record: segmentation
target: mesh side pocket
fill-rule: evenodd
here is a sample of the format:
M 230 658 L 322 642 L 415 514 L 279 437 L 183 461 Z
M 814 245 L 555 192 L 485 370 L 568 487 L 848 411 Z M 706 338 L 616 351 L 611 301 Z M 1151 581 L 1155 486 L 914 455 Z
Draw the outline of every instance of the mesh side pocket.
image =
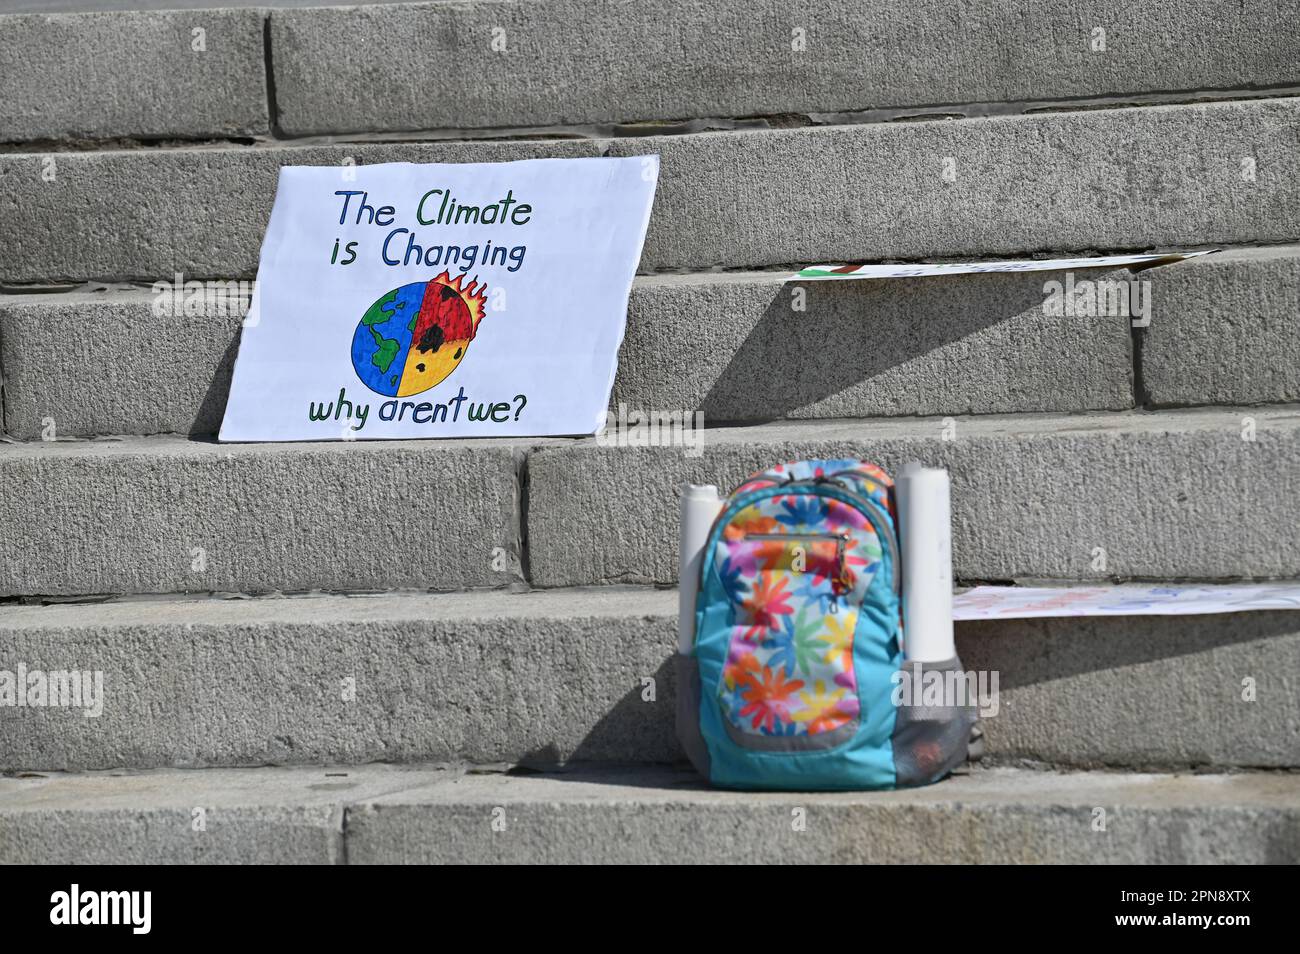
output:
M 955 695 L 945 693 L 944 703 L 961 703 L 923 706 L 920 697 L 911 699 L 909 704 L 898 706 L 892 743 L 897 787 L 929 784 L 943 778 L 967 760 L 971 728 L 978 719 L 974 696 L 965 699 L 960 691 Z M 902 669 L 903 677 L 915 683 L 929 673 L 961 673 L 961 661 L 955 657 L 950 660 L 934 663 L 907 662 Z

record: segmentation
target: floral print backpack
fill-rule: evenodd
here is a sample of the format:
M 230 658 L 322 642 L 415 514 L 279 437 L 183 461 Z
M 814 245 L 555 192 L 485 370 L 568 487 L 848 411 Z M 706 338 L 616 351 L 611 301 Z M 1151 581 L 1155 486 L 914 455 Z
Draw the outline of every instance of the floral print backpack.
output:
M 965 760 L 974 710 L 968 706 L 917 708 L 894 705 L 894 691 L 903 662 L 899 547 L 891 480 L 879 467 L 859 460 L 812 460 L 783 464 L 753 476 L 733 491 L 712 529 L 702 557 L 693 652 L 679 658 L 677 733 L 694 766 L 715 785 L 729 788 L 803 790 L 879 789 L 936 782 Z M 924 668 L 960 668 L 956 659 Z

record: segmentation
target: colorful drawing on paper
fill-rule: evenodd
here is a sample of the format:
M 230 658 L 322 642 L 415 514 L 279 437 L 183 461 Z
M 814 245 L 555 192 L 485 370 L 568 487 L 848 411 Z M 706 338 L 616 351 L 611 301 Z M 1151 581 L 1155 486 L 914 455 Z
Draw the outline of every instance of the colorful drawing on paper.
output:
M 1129 584 L 1051 588 L 980 586 L 954 597 L 953 616 L 955 620 L 975 620 L 1053 617 L 1157 615 L 1199 615 L 1264 610 L 1300 610 L 1300 585 L 1293 582 L 1265 582 L 1248 584 L 1159 585 Z
M 465 357 L 483 318 L 486 287 L 475 278 L 466 283 L 463 275 L 453 279 L 446 270 L 430 281 L 410 283 L 387 292 L 369 307 L 358 324 L 352 340 L 352 363 L 358 376 L 372 391 L 391 398 L 417 395 L 434 387 L 451 375 Z

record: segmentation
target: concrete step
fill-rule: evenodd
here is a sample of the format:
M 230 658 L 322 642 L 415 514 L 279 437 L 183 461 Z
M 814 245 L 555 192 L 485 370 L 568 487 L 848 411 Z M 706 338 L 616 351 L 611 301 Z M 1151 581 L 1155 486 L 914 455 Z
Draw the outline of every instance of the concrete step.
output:
M 922 108 L 956 113 L 1098 99 L 1110 102 L 1300 84 L 1300 48 L 1285 4 L 1251 0 L 1226 18 L 1211 0 L 1194 0 L 1177 7 L 1098 0 L 1064 11 L 1046 10 L 1028 0 L 962 9 L 934 0 L 900 9 L 886 2 L 820 4 L 815 15 L 789 0 L 734 0 L 665 12 L 642 4 L 594 4 L 586 0 L 480 0 L 465 4 L 409 3 L 321 9 L 269 0 L 256 6 L 274 8 L 47 14 L 97 3 L 17 3 L 42 15 L 0 18 L 0 58 L 16 66 L 0 77 L 0 135 L 11 141 L 98 138 L 167 139 L 267 135 L 272 118 L 280 135 L 540 127 Z M 268 70 L 274 74 L 276 115 L 268 116 Z M 198 4 L 174 1 L 108 5 L 190 7 Z M 437 91 L 419 79 L 439 63 Z M 382 58 L 363 53 L 383 43 Z
M 597 583 L 671 583 L 676 579 L 678 518 L 676 497 L 664 491 L 683 482 L 712 483 L 727 490 L 776 462 L 805 458 L 863 457 L 895 472 L 909 458 L 948 468 L 952 474 L 954 572 L 962 580 L 1234 579 L 1300 576 L 1300 546 L 1291 530 L 1300 501 L 1300 411 L 1290 405 L 1270 408 L 1211 408 L 1142 412 L 803 422 L 707 430 L 702 445 L 619 446 L 617 436 L 540 447 L 528 458 L 530 579 L 535 586 L 564 586 Z M 628 433 L 623 442 L 646 442 L 648 429 Z
M 351 9 L 275 11 L 270 18 L 280 125 L 289 134 L 538 125 L 845 111 L 926 105 L 1097 97 L 1149 92 L 1262 86 L 1300 82 L 1300 46 L 1280 5 L 1255 1 L 1228 18 L 1203 0 L 1178 9 L 1101 0 L 1079 9 L 1050 11 L 1025 0 L 974 9 L 931 0 L 904 9 L 883 1 L 819 4 L 816 14 L 788 0 L 726 0 L 703 7 L 682 5 L 667 11 L 640 4 L 592 4 L 583 0 L 506 1 L 456 5 L 430 4 Z M 433 62 L 450 64 L 434 97 L 413 79 Z M 387 52 L 378 60 L 355 53 L 382 38 Z M 1101 25 L 1108 36 L 1104 51 L 1093 51 L 1094 29 Z
M 0 295 L 0 365 L 4 386 L 4 432 L 21 440 L 118 435 L 186 434 L 197 437 L 215 437 L 224 414 L 242 323 L 253 289 L 248 281 L 244 298 L 217 288 L 200 314 L 173 313 L 170 298 L 157 295 L 146 289 L 53 292 L 48 294 Z
M 1141 277 L 1152 280 L 1154 306 L 1152 322 L 1139 336 L 1143 385 L 1146 399 L 1156 406 L 1203 404 L 1235 405 L 1300 401 L 1300 277 L 1300 246 L 1291 245 L 1256 249 L 1236 249 L 1145 272 Z
M 0 671 L 102 673 L 102 691 L 78 706 L 0 707 L 0 769 L 62 770 L 134 767 L 435 761 L 522 762 L 536 766 L 605 761 L 672 763 L 682 758 L 674 735 L 676 595 L 672 590 L 597 588 L 593 590 L 205 601 L 132 601 L 101 604 L 0 607 Z M 966 668 L 997 675 L 998 707 L 983 719 L 988 760 L 1002 764 L 1027 760 L 1077 766 L 1178 767 L 1300 767 L 1300 696 L 1293 683 L 1300 666 L 1300 614 L 1268 611 L 1215 616 L 1032 620 L 959 623 L 958 648 Z M 1242 699 L 1246 678 L 1254 679 L 1255 701 Z
M 496 161 L 539 156 L 661 154 L 661 183 L 641 265 L 646 272 L 783 266 L 791 263 L 1019 254 L 1048 250 L 1130 249 L 1294 241 L 1300 232 L 1300 100 L 1285 98 L 1211 104 L 1099 110 L 982 119 L 868 124 L 606 140 L 161 149 L 44 154 L 0 153 L 5 215 L 0 218 L 0 282 L 158 280 L 181 270 L 189 278 L 252 277 L 280 165 L 406 162 Z
M 404 587 L 439 590 L 506 584 L 521 579 L 521 488 L 527 487 L 528 581 L 544 587 L 616 583 L 673 583 L 676 576 L 676 485 L 685 481 L 731 487 L 774 462 L 805 457 L 863 456 L 893 470 L 912 457 L 951 469 L 954 488 L 954 566 L 961 580 L 1235 579 L 1300 576 L 1300 550 L 1288 529 L 1300 496 L 1295 440 L 1300 414 L 1293 406 L 1076 414 L 873 419 L 771 424 L 694 432 L 692 448 L 670 432 L 655 446 L 619 446 L 629 435 L 579 440 L 372 442 L 284 445 L 219 445 L 170 437 L 0 444 L 0 476 L 9 490 L 0 502 L 0 596 L 192 592 L 367 591 Z M 610 506 L 612 500 L 636 500 L 636 507 Z
M 1044 313 L 1045 283 L 1068 281 L 1066 273 L 997 274 L 839 283 L 787 281 L 788 272 L 740 272 L 642 277 L 635 281 L 611 407 L 702 411 L 707 424 L 787 418 L 833 418 L 1123 409 L 1134 405 L 1130 320 L 1122 315 L 1054 315 Z M 174 433 L 215 435 L 224 409 L 242 315 L 252 286 L 214 282 L 210 299 L 187 314 L 166 289 L 117 288 L 0 296 L 0 366 L 5 376 L 5 430 L 18 439 L 35 440 L 51 429 L 56 436 Z M 1153 270 L 1075 271 L 1074 281 L 1149 281 L 1150 326 L 1143 331 L 1143 379 L 1150 401 L 1163 405 L 1300 402 L 1300 245 L 1229 250 Z
M 739 793 L 702 789 L 693 773 L 671 769 L 615 768 L 536 776 L 377 765 L 360 768 L 268 768 L 0 778 L 0 841 L 6 861 L 17 863 L 721 863 L 1295 863 L 1300 861 L 1300 774 L 1177 775 L 981 770 L 922 789 L 871 793 Z
M 0 596 L 232 591 L 377 590 L 394 587 L 447 590 L 470 586 L 500 586 L 519 579 L 518 477 L 515 445 L 499 441 L 249 445 L 221 445 L 174 438 L 135 438 L 121 441 L 0 443 Z
M 786 271 L 641 277 L 633 288 L 612 407 L 700 410 L 710 422 L 795 417 L 836 417 L 1127 408 L 1133 404 L 1130 322 L 1122 316 L 1045 316 L 1043 282 L 1064 279 L 1061 273 L 983 275 L 873 282 L 786 283 Z M 252 288 L 240 299 L 234 282 L 204 306 L 173 311 L 171 295 L 140 288 L 0 296 L 0 364 L 5 376 L 5 426 L 9 435 L 36 440 L 51 426 L 61 436 L 151 433 L 216 434 L 224 408 L 243 314 Z M 1086 274 L 1109 281 L 1132 277 L 1125 271 Z M 827 348 L 827 341 L 864 342 L 859 347 Z
M 14 767 L 35 768 L 249 764 L 268 762 L 466 760 L 478 762 L 631 759 L 674 761 L 672 666 L 674 593 L 599 591 L 593 593 L 400 595 L 190 602 L 156 601 L 93 605 L 0 608 L 1 659 L 45 667 L 104 671 L 104 714 L 90 719 L 68 709 L 0 709 L 3 760 Z M 643 676 L 657 680 L 658 703 L 641 702 Z
M 468 776 L 448 784 L 395 793 L 349 809 L 347 843 L 349 863 L 437 861 L 549 862 L 930 863 L 1293 863 L 1300 858 L 1300 778 L 1294 775 L 1191 776 L 1053 773 L 1006 769 L 981 771 L 920 790 L 861 794 L 747 794 L 701 790 L 692 772 L 640 771 L 545 777 Z M 504 831 L 493 830 L 493 817 L 505 819 Z M 1104 818 L 1105 832 L 1092 828 Z
M 341 864 L 345 862 L 344 830 L 347 804 L 352 800 L 370 800 L 419 783 L 432 784 L 439 776 L 437 768 L 422 771 L 370 765 L 363 769 L 255 769 L 0 777 L 0 860 L 13 864 L 181 864 L 185 863 L 268 864 Z
M 113 11 L 0 16 L 0 59 L 7 67 L 0 74 L 0 141 L 134 139 L 201 139 L 266 135 L 270 130 L 264 38 L 264 12 L 252 9 L 209 9 L 201 11 Z

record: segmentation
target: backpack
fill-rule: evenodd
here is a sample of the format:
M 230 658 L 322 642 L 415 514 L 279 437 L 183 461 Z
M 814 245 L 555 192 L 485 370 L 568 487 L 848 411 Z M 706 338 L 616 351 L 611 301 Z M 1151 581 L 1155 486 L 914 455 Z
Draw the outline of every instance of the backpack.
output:
M 975 713 L 972 705 L 894 705 L 901 672 L 960 668 L 960 661 L 904 664 L 900 549 L 891 479 L 878 467 L 857 459 L 795 461 L 755 474 L 733 491 L 712 527 L 702 555 L 692 651 L 678 656 L 677 719 L 679 741 L 697 770 L 716 786 L 741 789 L 838 790 L 885 789 L 936 782 L 965 760 Z

